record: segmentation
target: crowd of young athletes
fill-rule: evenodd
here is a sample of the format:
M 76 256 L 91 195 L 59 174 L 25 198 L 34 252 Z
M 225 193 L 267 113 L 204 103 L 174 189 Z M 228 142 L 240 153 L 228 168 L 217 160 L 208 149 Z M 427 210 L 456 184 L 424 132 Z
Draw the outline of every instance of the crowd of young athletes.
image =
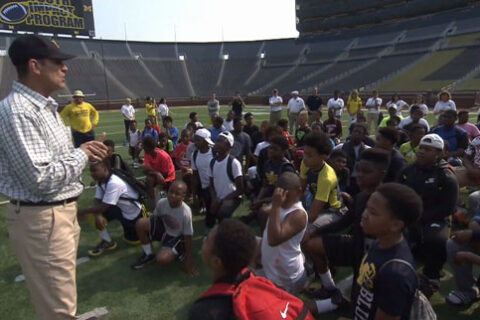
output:
M 355 89 L 344 102 L 337 90 L 325 105 L 315 89 L 305 102 L 294 90 L 287 104 L 288 119 L 282 118 L 283 98 L 275 89 L 270 101 L 270 120 L 257 124 L 237 92 L 225 120 L 219 116 L 220 104 L 214 94 L 208 102 L 209 126 L 199 123 L 196 112 L 189 113 L 190 121 L 179 129 L 175 126 L 164 98 L 157 107 L 153 99 L 147 99 L 147 117 L 143 131 L 132 117 L 125 114 L 126 136 L 134 168 L 139 168 L 142 161 L 148 199 L 145 203 L 154 214 L 148 215 L 139 198 L 139 191 L 121 176 L 130 169 L 115 152 L 113 141 L 104 142 L 110 149 L 110 159 L 90 165 L 91 175 L 97 182 L 94 206 L 79 210 L 80 216 L 91 213 L 102 242 L 88 252 L 94 257 L 117 247 L 107 231 L 107 220 L 121 220 L 126 240 L 141 243 L 143 253 L 131 266 L 137 270 L 154 261 L 162 265 L 182 260 L 187 274 L 197 275 L 192 249 L 192 209 L 205 217 L 206 236 L 201 251 L 203 261 L 213 273 L 213 287 L 192 305 L 189 319 L 229 319 L 240 312 L 232 295 L 217 293 L 231 293 L 245 277 L 245 268 L 249 268 L 294 296 L 305 294 L 309 299 L 307 305 L 312 315 L 347 308 L 354 319 L 408 319 L 419 289 L 428 299 L 439 289 L 445 264 L 452 270 L 456 287 L 445 299 L 454 306 L 468 306 L 480 297 L 479 287 L 471 267 L 480 263 L 480 223 L 480 192 L 472 192 L 480 177 L 480 133 L 478 126 L 469 122 L 467 110 L 458 111 L 448 92 L 441 92 L 434 108 L 435 122 L 430 124 L 425 117 L 429 111 L 421 95 L 409 104 L 396 95 L 385 104 L 376 91 L 364 104 Z M 354 277 L 349 297 L 336 286 L 333 275 L 336 267 L 350 267 Z M 249 208 L 248 214 L 231 219 L 242 202 Z M 347 112 L 349 125 L 347 133 L 342 127 L 342 112 Z M 151 241 L 161 241 L 161 249 L 154 254 Z M 289 307 L 278 309 L 283 319 Z M 176 178 L 176 169 L 180 169 L 181 179 Z M 471 193 L 470 197 L 459 197 L 466 192 Z M 327 118 L 322 120 L 322 111 L 327 113 Z

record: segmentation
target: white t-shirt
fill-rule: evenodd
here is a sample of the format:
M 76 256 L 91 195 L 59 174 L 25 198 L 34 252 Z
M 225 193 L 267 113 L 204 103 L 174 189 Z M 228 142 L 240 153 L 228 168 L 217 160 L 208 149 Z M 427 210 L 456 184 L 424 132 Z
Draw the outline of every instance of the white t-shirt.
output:
M 182 201 L 181 205 L 177 208 L 173 208 L 170 206 L 167 198 L 162 198 L 164 199 L 159 200 L 155 209 L 154 214 L 158 215 L 161 217 L 164 224 L 166 233 L 173 237 L 177 237 L 181 235 L 186 236 L 192 236 L 193 234 L 192 215 L 190 207 L 186 203 Z
M 131 105 L 126 105 L 126 104 L 121 107 L 121 112 L 124 117 L 130 119 L 134 119 L 135 117 L 135 110 L 133 106 Z
M 200 121 L 196 121 L 195 124 L 196 128 L 202 128 L 203 126 L 203 125 Z M 187 129 L 187 125 L 188 126 L 190 122 L 189 122 L 185 124 L 184 129 Z
M 388 101 L 386 104 L 387 111 L 389 107 L 395 105 L 397 108 L 396 116 L 402 116 L 402 112 L 403 108 L 408 104 L 406 102 L 402 100 L 399 100 L 395 102 L 391 101 Z
M 159 115 L 163 117 L 168 116 L 169 110 L 168 106 L 165 104 L 159 104 L 159 105 L 157 109 Z
M 254 154 L 257 158 L 260 154 L 260 153 L 262 150 L 270 145 L 270 143 L 266 141 L 261 141 L 263 142 L 258 143 L 254 151 Z
M 330 110 L 330 108 L 335 110 L 335 115 L 336 117 L 340 117 L 342 114 L 342 113 L 344 106 L 344 100 L 341 98 L 339 98 L 335 100 L 334 98 L 330 98 L 328 101 L 327 106 Z
M 196 160 L 195 162 L 194 157 L 195 152 L 192 152 L 191 159 L 191 164 L 192 170 L 197 170 L 200 178 L 201 184 L 202 189 L 207 189 L 210 185 L 210 177 L 209 173 L 210 169 L 210 163 L 213 156 L 211 148 L 205 153 L 201 153 L 198 149 Z
M 418 106 L 425 116 L 426 115 L 427 115 L 429 110 L 427 105 L 425 104 L 412 104 L 409 109 L 408 111 L 410 112 L 411 106 L 416 105 Z
M 306 109 L 306 107 L 303 99 L 299 97 L 296 98 L 296 99 L 292 97 L 292 98 L 289 99 L 287 107 L 290 111 L 292 113 L 298 113 L 301 111 Z
M 440 100 L 435 104 L 435 106 L 433 110 L 434 113 L 438 112 L 442 112 L 449 110 L 456 110 L 456 105 L 454 101 L 453 100 L 449 100 L 445 102 Z M 437 114 L 437 118 L 438 120 L 438 116 Z
M 403 129 L 406 126 L 412 123 L 413 122 L 410 116 L 407 117 L 401 120 L 399 124 L 399 128 Z M 419 121 L 419 124 L 423 125 L 427 128 L 427 132 L 431 131 L 430 130 L 430 127 L 428 121 L 427 121 L 423 118 L 422 117 Z
M 113 173 L 105 186 L 105 183 L 97 184 L 95 198 L 101 200 L 103 203 L 119 207 L 121 211 L 124 218 L 128 220 L 134 220 L 139 214 L 141 210 L 141 204 L 137 202 L 120 199 L 122 198 L 137 199 L 139 196 L 137 192 L 125 182 L 120 178 Z
M 268 225 L 270 222 L 269 218 L 263 234 L 261 246 L 261 257 L 262 263 L 266 277 L 278 286 L 289 288 L 294 283 L 304 274 L 304 258 L 302 253 L 300 244 L 306 230 L 308 217 L 306 212 L 300 201 L 289 208 L 280 210 L 280 223 L 282 223 L 289 214 L 296 210 L 302 210 L 305 215 L 305 227 L 298 233 L 281 244 L 274 247 L 270 246 L 268 242 Z
M 208 169 L 208 173 L 209 177 L 213 177 L 214 186 L 217 197 L 221 200 L 228 196 L 232 192 L 236 191 L 236 186 L 234 182 L 232 182 L 228 176 L 227 169 L 227 164 L 229 156 L 221 161 L 215 161 L 213 168 L 213 173 L 209 164 Z M 232 173 L 234 179 L 243 175 L 242 172 L 242 166 L 238 160 L 234 158 L 232 164 Z
M 283 102 L 283 100 L 281 96 L 273 96 L 269 98 L 269 103 L 271 107 L 271 111 L 280 111 L 282 110 L 282 106 L 281 105 Z M 278 104 L 276 103 L 280 103 L 280 105 L 275 105 L 273 104 Z
M 135 147 L 140 141 L 141 143 L 141 133 L 137 128 L 136 132 L 131 132 L 133 131 L 129 130 L 130 136 L 130 145 L 131 147 Z
M 224 120 L 223 125 L 226 131 L 232 131 L 234 130 L 233 125 L 233 120 L 230 121 Z
M 365 104 L 368 109 L 368 113 L 375 114 L 379 114 L 380 110 L 380 106 L 382 105 L 382 100 L 379 96 L 378 98 L 370 97 Z

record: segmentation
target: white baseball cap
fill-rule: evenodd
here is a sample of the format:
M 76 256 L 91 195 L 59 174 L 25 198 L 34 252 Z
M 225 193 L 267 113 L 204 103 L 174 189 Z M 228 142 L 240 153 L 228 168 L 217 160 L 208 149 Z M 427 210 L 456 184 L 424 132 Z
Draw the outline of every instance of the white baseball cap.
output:
M 234 138 L 232 134 L 228 131 L 224 131 L 218 135 L 220 136 L 218 137 L 224 137 L 229 143 L 232 148 L 234 144 Z
M 398 110 L 398 108 L 396 104 L 393 103 L 389 105 L 388 108 L 388 109 L 392 108 L 396 110 Z
M 299 92 L 296 90 L 295 90 L 290 93 L 293 95 L 299 95 Z
M 204 128 L 202 128 L 195 131 L 195 136 L 198 136 L 206 140 L 208 144 L 213 145 L 214 143 L 211 139 L 211 133 L 208 129 Z
M 427 134 L 421 139 L 420 144 L 420 145 L 432 147 L 437 149 L 442 150 L 444 149 L 444 140 L 437 134 Z

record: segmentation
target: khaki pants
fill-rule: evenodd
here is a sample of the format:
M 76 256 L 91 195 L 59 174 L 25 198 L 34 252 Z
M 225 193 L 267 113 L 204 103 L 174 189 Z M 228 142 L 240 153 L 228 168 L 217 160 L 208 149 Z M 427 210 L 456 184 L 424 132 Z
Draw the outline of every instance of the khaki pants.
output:
M 378 120 L 379 114 L 377 113 L 367 113 L 367 125 L 369 133 L 370 134 L 376 134 L 376 131 L 378 127 Z M 372 122 L 373 124 L 374 130 L 372 131 L 371 132 Z
M 46 320 L 75 319 L 77 294 L 76 289 L 76 260 L 80 231 L 77 219 L 77 206 L 76 201 L 65 205 L 51 206 L 36 206 L 36 207 L 9 205 L 6 219 L 11 245 L 21 265 L 36 313 L 37 319 Z
M 277 125 L 279 120 L 281 119 L 282 112 L 281 110 L 279 111 L 270 111 L 270 124 L 273 125 Z
M 289 121 L 289 130 L 290 134 L 294 135 L 297 125 L 297 121 L 299 113 L 292 113 L 291 111 L 288 115 Z

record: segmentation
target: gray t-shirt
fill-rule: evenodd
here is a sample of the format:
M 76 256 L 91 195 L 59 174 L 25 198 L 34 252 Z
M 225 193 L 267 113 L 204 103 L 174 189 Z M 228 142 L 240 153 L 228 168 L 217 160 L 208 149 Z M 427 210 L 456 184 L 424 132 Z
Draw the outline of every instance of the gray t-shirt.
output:
M 230 154 L 242 163 L 243 161 L 243 156 L 246 156 L 250 150 L 252 144 L 250 136 L 246 133 L 242 131 L 240 134 L 231 133 L 234 135 L 234 144 L 231 150 Z
M 214 115 L 218 115 L 220 110 L 220 107 L 219 102 L 216 98 L 215 100 L 210 100 L 207 102 L 208 110 L 210 116 Z
M 154 214 L 158 215 L 161 217 L 164 224 L 166 233 L 173 237 L 177 237 L 181 235 L 186 236 L 192 236 L 193 234 L 192 215 L 190 207 L 184 202 L 177 208 L 171 208 L 167 198 L 164 198 L 158 201 Z

